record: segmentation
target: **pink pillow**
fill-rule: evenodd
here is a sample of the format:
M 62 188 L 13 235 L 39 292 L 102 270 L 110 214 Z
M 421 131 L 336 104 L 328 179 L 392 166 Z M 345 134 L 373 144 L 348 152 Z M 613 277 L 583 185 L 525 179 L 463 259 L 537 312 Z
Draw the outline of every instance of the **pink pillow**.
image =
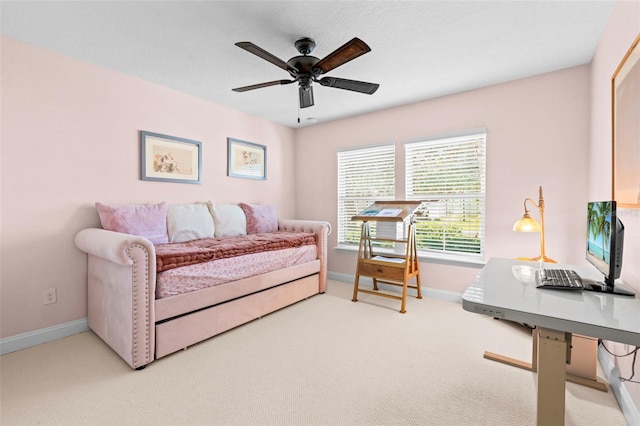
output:
M 253 234 L 271 232 L 277 231 L 278 229 L 277 213 L 275 205 L 251 205 L 243 203 L 237 204 L 241 207 L 245 214 L 246 218 L 246 222 L 247 234 Z
M 95 203 L 103 229 L 107 230 L 145 237 L 154 244 L 161 244 L 168 243 L 167 220 L 168 203 L 164 202 L 157 204 L 126 205 L 118 206 L 111 206 L 97 202 Z

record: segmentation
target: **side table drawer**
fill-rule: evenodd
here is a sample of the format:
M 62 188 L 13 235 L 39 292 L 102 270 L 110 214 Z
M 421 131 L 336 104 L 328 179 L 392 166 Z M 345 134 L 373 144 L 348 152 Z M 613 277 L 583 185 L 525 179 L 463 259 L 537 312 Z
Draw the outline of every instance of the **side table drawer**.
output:
M 368 276 L 380 279 L 398 280 L 401 281 L 404 279 L 404 265 L 402 264 L 382 265 L 378 263 L 370 263 L 360 262 L 358 270 L 360 275 Z

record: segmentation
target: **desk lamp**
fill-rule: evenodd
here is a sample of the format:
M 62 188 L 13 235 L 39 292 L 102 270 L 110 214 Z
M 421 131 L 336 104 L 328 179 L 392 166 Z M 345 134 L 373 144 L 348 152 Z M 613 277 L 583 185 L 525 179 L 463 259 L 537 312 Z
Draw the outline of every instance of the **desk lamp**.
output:
M 550 258 L 546 257 L 545 252 L 544 215 L 544 203 L 542 186 L 539 186 L 539 201 L 537 204 L 530 198 L 526 198 L 524 202 L 524 216 L 513 225 L 513 230 L 519 232 L 540 232 L 541 254 L 539 257 L 525 259 L 527 260 L 540 261 L 552 263 L 557 263 L 556 261 Z M 539 209 L 540 219 L 540 223 L 531 217 L 527 208 L 527 201 L 531 202 L 535 207 Z

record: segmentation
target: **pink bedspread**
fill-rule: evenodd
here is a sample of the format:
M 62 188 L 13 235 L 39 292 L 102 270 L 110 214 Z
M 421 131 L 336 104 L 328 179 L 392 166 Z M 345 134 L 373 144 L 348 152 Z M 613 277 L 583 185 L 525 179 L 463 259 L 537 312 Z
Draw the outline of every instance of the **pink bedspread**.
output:
M 156 287 L 156 299 L 177 295 L 210 287 L 277 270 L 312 261 L 317 260 L 317 247 L 313 245 L 306 245 L 301 247 L 255 253 L 237 257 L 226 258 L 172 269 L 157 274 Z
M 269 233 L 256 234 L 234 237 L 212 238 L 201 239 L 183 243 L 173 243 L 156 245 L 156 252 L 157 272 L 165 271 L 176 268 L 210 261 L 262 252 L 301 247 L 307 245 L 316 245 L 316 235 L 312 233 L 284 231 L 278 231 Z

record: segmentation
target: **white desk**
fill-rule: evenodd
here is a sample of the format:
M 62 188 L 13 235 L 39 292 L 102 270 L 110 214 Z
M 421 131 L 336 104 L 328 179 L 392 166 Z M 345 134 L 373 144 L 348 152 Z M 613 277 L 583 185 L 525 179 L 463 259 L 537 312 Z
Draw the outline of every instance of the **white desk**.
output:
M 579 292 L 543 289 L 536 289 L 534 279 L 534 271 L 540 267 L 573 269 L 585 278 L 601 280 L 601 276 L 594 268 L 559 264 L 547 264 L 509 259 L 491 258 L 462 297 L 464 310 L 498 318 L 535 325 L 539 334 L 537 377 L 538 382 L 537 397 L 537 425 L 564 424 L 565 383 L 568 348 L 572 333 L 640 346 L 640 298 L 585 291 Z

